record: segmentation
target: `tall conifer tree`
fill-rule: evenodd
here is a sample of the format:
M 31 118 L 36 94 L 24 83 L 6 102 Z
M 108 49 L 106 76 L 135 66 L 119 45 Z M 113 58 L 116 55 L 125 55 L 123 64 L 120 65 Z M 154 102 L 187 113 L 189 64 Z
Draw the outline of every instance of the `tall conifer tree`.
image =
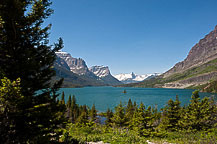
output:
M 110 126 L 112 121 L 111 118 L 113 117 L 113 113 L 111 109 L 110 111 L 109 107 L 106 112 L 106 121 L 105 122 L 107 126 Z
M 212 127 L 215 122 L 216 122 L 216 118 L 217 118 L 215 114 L 216 112 L 216 107 L 213 100 L 208 100 L 210 99 L 206 97 L 201 100 L 199 96 L 199 91 L 194 91 L 192 94 L 191 100 L 190 100 L 191 102 L 185 110 L 185 111 L 182 116 L 182 121 L 180 121 L 180 123 L 183 127 L 184 129 L 195 130 L 206 130 Z
M 56 57 L 55 52 L 59 50 L 63 47 L 63 43 L 62 39 L 59 39 L 59 43 L 54 44 L 54 47 L 50 46 L 48 38 L 49 34 L 48 31 L 51 27 L 51 25 L 42 28 L 43 21 L 50 16 L 54 12 L 50 8 L 51 2 L 48 0 L 1 0 L 0 3 L 0 71 L 5 74 L 3 75 L 13 81 L 20 77 L 21 80 L 20 85 L 21 89 L 21 93 L 24 97 L 22 101 L 22 114 L 13 116 L 14 126 L 10 129 L 15 132 L 13 136 L 10 137 L 9 142 L 18 141 L 21 143 L 45 143 L 52 140 L 58 140 L 58 136 L 56 130 L 62 122 L 62 111 L 64 111 L 64 107 L 56 103 L 57 91 L 61 83 L 61 81 L 51 86 L 51 79 L 55 74 L 54 68 L 52 68 Z M 0 138 L 1 140 L 6 138 L 0 132 Z M 4 126 L 4 123 L 0 122 L 0 127 Z M 16 97 L 14 97 L 14 101 L 16 101 Z M 38 93 L 39 89 L 42 92 Z
M 178 96 L 176 96 L 176 100 L 175 101 L 171 100 L 169 100 L 166 107 L 164 108 L 163 113 L 161 125 L 162 128 L 168 130 L 168 129 L 172 131 L 176 131 L 180 128 L 179 123 L 179 122 L 181 118 L 181 105 L 180 107 L 181 102 L 179 101 Z
M 95 121 L 97 117 L 97 111 L 95 107 L 95 105 L 94 103 L 90 111 L 90 119 L 91 121 Z
M 126 108 L 126 116 L 127 122 L 129 125 L 129 123 L 133 117 L 135 109 L 134 104 L 133 106 L 132 102 L 130 98 L 128 101 L 128 104 Z
M 122 104 L 120 101 L 120 103 L 116 108 L 115 106 L 115 111 L 112 118 L 113 125 L 117 127 L 121 127 L 125 126 L 126 122 L 125 113 L 125 109 Z

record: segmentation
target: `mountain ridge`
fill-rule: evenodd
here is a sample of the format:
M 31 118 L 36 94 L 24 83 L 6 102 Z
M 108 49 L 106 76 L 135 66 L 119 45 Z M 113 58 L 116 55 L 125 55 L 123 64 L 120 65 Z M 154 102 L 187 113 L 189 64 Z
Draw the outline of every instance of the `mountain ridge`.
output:
M 133 73 L 129 73 L 125 74 L 123 73 L 115 75 L 114 77 L 125 84 L 134 83 L 140 82 L 146 79 L 148 79 L 152 77 L 154 77 L 158 75 L 159 75 L 159 73 L 147 74 L 139 75 L 132 72 Z
M 171 68 L 171 69 L 164 73 L 164 77 L 167 77 L 177 72 L 181 72 L 193 67 L 203 64 L 216 58 L 217 58 L 217 26 L 215 26 L 215 29 L 208 34 L 202 39 L 198 40 L 200 41 L 194 45 L 191 49 L 187 56 L 183 61 L 176 63 L 174 67 Z
M 118 85 L 122 84 L 122 83 L 112 76 L 108 67 L 100 66 L 96 66 L 92 67 L 92 69 L 87 66 L 85 61 L 83 59 L 79 58 L 74 58 L 67 52 L 63 52 L 59 51 L 61 52 L 56 52 L 56 56 L 57 56 L 56 60 L 54 64 L 54 68 L 56 72 L 56 79 L 64 78 L 63 88 L 64 87 L 72 87 L 91 86 L 103 86 L 114 85 Z M 94 73 L 93 69 L 96 69 L 96 67 L 100 73 L 101 71 L 101 75 L 99 75 L 96 73 Z M 103 70 L 105 71 L 104 73 L 104 77 L 102 74 Z

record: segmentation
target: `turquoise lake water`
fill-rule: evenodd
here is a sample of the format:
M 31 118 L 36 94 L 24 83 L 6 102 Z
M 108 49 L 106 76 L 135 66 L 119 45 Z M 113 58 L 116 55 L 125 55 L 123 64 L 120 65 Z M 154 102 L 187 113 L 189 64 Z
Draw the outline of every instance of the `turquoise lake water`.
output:
M 176 96 L 177 95 L 178 95 L 182 105 L 188 104 L 191 98 L 192 92 L 195 90 L 183 89 L 174 89 L 152 88 L 134 88 L 128 87 L 124 88 L 116 87 L 85 87 L 83 88 L 63 88 L 59 89 L 61 94 L 63 90 L 65 94 L 65 99 L 67 102 L 69 94 L 70 95 L 75 95 L 78 104 L 82 105 L 86 104 L 91 108 L 94 103 L 96 107 L 96 109 L 100 112 L 104 112 L 109 108 L 114 110 L 115 106 L 117 106 L 121 100 L 123 104 L 127 104 L 127 103 L 130 97 L 132 101 L 136 101 L 138 105 L 142 102 L 143 102 L 145 106 L 153 106 L 157 105 L 158 109 L 159 109 L 165 106 L 169 99 L 171 99 L 175 100 Z M 209 97 L 214 96 L 215 99 L 217 99 L 217 94 L 205 93 L 200 93 L 200 97 L 202 98 L 206 96 Z M 125 89 L 127 93 L 122 93 Z

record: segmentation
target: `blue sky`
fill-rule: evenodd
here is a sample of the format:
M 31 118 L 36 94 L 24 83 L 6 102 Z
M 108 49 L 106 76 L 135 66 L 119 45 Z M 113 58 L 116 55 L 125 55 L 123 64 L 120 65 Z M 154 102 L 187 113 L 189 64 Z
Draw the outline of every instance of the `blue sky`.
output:
M 63 50 L 69 52 L 74 57 L 79 57 L 84 59 L 88 66 L 99 65 L 109 66 L 112 74 L 127 73 L 134 72 L 137 74 L 143 74 L 157 72 L 165 72 L 177 62 L 184 60 L 193 45 L 194 45 L 202 38 L 211 31 L 212 31 L 217 23 L 217 0 L 57 0 L 53 1 L 52 7 L 54 10 L 54 14 L 45 22 L 52 23 L 52 28 L 50 36 L 51 42 L 55 42 L 59 37 L 63 38 L 65 46 Z

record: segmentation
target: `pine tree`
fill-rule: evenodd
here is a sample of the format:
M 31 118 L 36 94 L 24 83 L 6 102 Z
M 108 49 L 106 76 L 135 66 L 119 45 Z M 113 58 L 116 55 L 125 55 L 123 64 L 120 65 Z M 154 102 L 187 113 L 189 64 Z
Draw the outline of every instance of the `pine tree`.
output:
M 94 103 L 90 111 L 90 120 L 94 122 L 96 120 L 97 112 L 96 107 L 95 109 L 95 105 Z
M 181 102 L 179 101 L 178 96 L 176 96 L 176 100 L 174 102 L 173 100 L 169 100 L 166 107 L 164 108 L 163 113 L 161 125 L 161 129 L 162 128 L 167 130 L 176 131 L 180 128 L 179 123 L 179 122 L 181 118 L 181 105 L 180 107 Z
M 132 103 L 131 99 L 129 99 L 128 104 L 126 110 L 126 119 L 128 123 L 130 122 L 133 116 L 135 109 L 134 105 Z
M 150 105 L 146 110 L 143 103 L 141 103 L 139 107 L 140 108 L 135 109 L 135 111 L 132 120 L 131 119 L 129 127 L 135 131 L 140 135 L 145 136 L 151 136 L 155 135 L 157 136 L 159 135 L 155 129 L 159 125 L 155 124 L 157 120 L 158 120 L 160 115 L 159 114 L 157 111 L 157 109 L 156 108 L 152 109 Z
M 10 121 L 14 121 L 16 125 L 13 127 L 14 135 L 7 139 L 10 144 L 14 141 L 19 141 L 19 143 L 47 143 L 44 141 L 58 140 L 59 137 L 56 130 L 60 128 L 60 124 L 64 121 L 62 115 L 65 108 L 61 105 L 57 104 L 56 100 L 57 96 L 56 92 L 60 86 L 61 81 L 52 85 L 51 83 L 51 79 L 55 74 L 53 67 L 54 62 L 56 57 L 55 52 L 59 50 L 63 47 L 63 42 L 61 38 L 58 43 L 53 46 L 48 45 L 49 42 L 48 37 L 49 35 L 48 30 L 50 29 L 51 25 L 42 28 L 42 25 L 45 19 L 49 17 L 53 12 L 50 8 L 50 4 L 49 0 L 1 0 L 0 3 L 0 71 L 5 74 L 3 75 L 12 81 L 14 81 L 18 78 L 20 78 L 21 95 L 23 96 L 21 110 L 23 112 L 11 117 Z M 10 135 L 9 130 L 8 133 L 0 133 L 0 140 L 7 138 L 5 135 Z M 0 128 L 5 124 L 1 123 Z M 17 101 L 16 97 L 14 97 L 14 101 Z M 39 89 L 42 92 L 38 93 Z M 4 118 L 4 113 L 2 115 Z
M 216 125 L 217 117 L 217 107 L 215 102 L 213 98 L 210 98 L 206 97 L 201 100 L 200 112 L 202 116 L 200 118 L 200 122 L 202 126 L 202 129 L 207 130 L 212 128 L 216 126 L 213 125 Z
M 106 112 L 106 121 L 105 122 L 107 126 L 111 126 L 113 114 L 112 110 L 111 110 L 108 108 Z
M 135 109 L 137 108 L 137 104 L 135 100 L 133 105 Z
M 112 118 L 113 125 L 117 127 L 121 127 L 125 126 L 126 122 L 125 113 L 125 109 L 122 104 L 120 101 L 120 103 L 116 108 L 115 106 L 115 111 Z
M 1 64 L 0 69 L 4 72 L 5 76 L 12 80 L 16 80 L 18 77 L 21 78 L 21 82 L 22 92 L 26 95 L 33 95 L 37 91 L 43 89 L 50 88 L 50 84 L 49 80 L 55 75 L 55 71 L 53 69 L 53 64 L 56 57 L 55 52 L 62 48 L 63 44 L 62 39 L 60 39 L 58 44 L 55 44 L 55 47 L 48 45 L 49 41 L 48 38 L 49 34 L 48 31 L 51 27 L 51 24 L 43 28 L 42 29 L 42 25 L 45 19 L 51 15 L 53 11 L 49 7 L 51 3 L 47 0 L 37 0 L 33 1 L 27 0 L 5 0 L 0 2 L 1 9 L 0 10 L 0 16 L 2 20 L 2 25 L 0 29 L 0 35 L 2 35 L 0 38 L 0 62 Z
M 67 108 L 71 108 L 72 99 L 70 94 L 67 102 Z
M 184 112 L 183 120 L 181 126 L 182 124 L 183 128 L 188 129 L 196 129 L 200 130 L 201 128 L 200 123 L 199 125 L 200 113 L 200 104 L 199 91 L 194 91 L 192 94 L 191 100 L 190 100 L 191 102 L 186 109 L 185 114 Z
M 88 107 L 86 105 L 82 105 L 84 106 L 81 106 L 79 112 L 80 110 L 80 114 L 76 121 L 76 123 L 80 126 L 85 126 L 89 123 L 88 116 Z
M 76 104 L 76 99 L 74 95 L 72 96 L 71 105 L 71 122 L 73 122 L 74 123 L 77 119 L 79 116 L 80 114 L 81 116 L 81 112 L 80 109 L 82 109 L 81 107 L 79 110 L 79 107 L 77 103 Z
M 71 119 L 72 112 L 71 111 L 71 96 L 70 94 L 67 102 L 66 107 L 67 118 Z
M 143 135 L 143 132 L 146 127 L 147 122 L 145 118 L 145 107 L 143 103 L 141 103 L 139 107 L 134 113 L 133 117 L 130 123 L 130 127 L 137 132 L 138 132 L 139 135 Z
M 184 126 L 183 127 L 183 129 L 194 130 L 198 130 L 196 131 L 202 130 L 206 130 L 212 127 L 213 122 L 215 121 L 217 117 L 214 115 L 216 112 L 216 107 L 212 100 L 210 102 L 209 98 L 205 97 L 204 99 L 200 100 L 199 95 L 199 91 L 195 91 L 192 93 L 191 102 L 185 110 L 185 111 L 182 116 L 182 121 L 180 121 L 180 125 Z
M 61 97 L 61 102 L 64 106 L 65 104 L 65 95 L 63 90 Z

